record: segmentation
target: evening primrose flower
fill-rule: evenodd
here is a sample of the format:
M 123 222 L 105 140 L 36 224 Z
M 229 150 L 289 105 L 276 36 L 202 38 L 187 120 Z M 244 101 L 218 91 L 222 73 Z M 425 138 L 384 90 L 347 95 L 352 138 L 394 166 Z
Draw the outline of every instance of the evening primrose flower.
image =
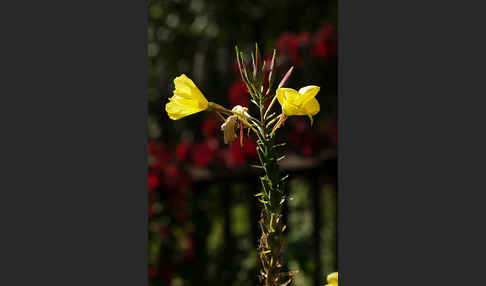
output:
M 313 120 L 312 116 L 316 115 L 320 110 L 320 106 L 318 102 L 315 97 L 319 91 L 320 87 L 311 85 L 302 88 L 297 91 L 293 89 L 289 88 L 278 88 L 276 94 L 277 98 L 279 102 L 282 107 L 282 111 L 286 116 L 301 115 L 307 115 L 310 119 L 312 126 Z
M 338 272 L 332 272 L 334 273 L 330 273 L 327 277 L 327 284 L 324 286 L 338 286 Z
M 173 96 L 169 98 L 169 102 L 166 105 L 166 111 L 170 119 L 177 120 L 190 115 L 206 110 L 210 105 L 210 104 L 199 89 L 196 86 L 191 79 L 184 74 L 174 79 L 175 88 L 173 92 Z

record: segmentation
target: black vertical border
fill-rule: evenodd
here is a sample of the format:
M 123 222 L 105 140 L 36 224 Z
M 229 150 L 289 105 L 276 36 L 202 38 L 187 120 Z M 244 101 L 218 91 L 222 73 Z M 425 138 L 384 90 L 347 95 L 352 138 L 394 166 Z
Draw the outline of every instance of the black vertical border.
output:
M 27 2 L 5 1 L 0 4 L 2 45 L 0 49 L 2 80 L 0 85 L 1 135 L 0 223 L 2 227 L 0 241 L 1 285 L 128 285 L 148 286 L 147 269 L 147 31 L 147 1 L 109 1 L 35 1 Z
M 484 218 L 486 214 L 484 206 L 484 164 L 485 152 L 484 125 L 486 121 L 484 71 L 486 60 L 484 35 L 485 19 L 483 2 L 473 1 L 452 2 L 442 1 L 350 1 L 340 0 L 339 5 L 339 202 L 339 259 L 340 285 L 484 285 L 483 260 L 485 251 Z

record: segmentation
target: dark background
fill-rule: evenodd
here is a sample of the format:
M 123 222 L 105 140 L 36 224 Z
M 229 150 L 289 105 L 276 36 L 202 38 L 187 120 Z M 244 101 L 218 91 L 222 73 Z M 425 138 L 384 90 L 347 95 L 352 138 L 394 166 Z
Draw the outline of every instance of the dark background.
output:
M 270 61 L 273 49 L 277 49 L 276 69 L 278 82 L 290 67 L 294 65 L 294 71 L 286 86 L 298 89 L 307 85 L 317 85 L 322 88 L 317 98 L 322 108 L 311 128 L 307 117 L 290 117 L 279 136 L 278 141 L 287 143 L 287 159 L 282 162 L 282 168 L 292 176 L 287 190 L 293 199 L 286 210 L 288 230 L 285 260 L 287 269 L 301 271 L 296 277 L 296 285 L 323 285 L 327 274 L 337 270 L 336 236 L 337 114 L 337 1 L 211 1 L 197 0 L 159 1 L 153 0 L 148 5 L 149 112 L 149 275 L 152 285 L 256 285 L 258 264 L 256 249 L 259 230 L 257 226 L 259 207 L 254 195 L 260 188 L 258 173 L 247 166 L 256 162 L 255 138 L 247 138 L 242 148 L 237 142 L 229 146 L 224 145 L 217 116 L 210 113 L 201 113 L 176 121 L 170 120 L 165 112 L 165 105 L 172 94 L 174 78 L 183 73 L 190 77 L 209 100 L 230 108 L 237 104 L 250 107 L 245 85 L 239 79 L 234 50 L 236 44 L 247 54 L 258 44 L 264 59 Z

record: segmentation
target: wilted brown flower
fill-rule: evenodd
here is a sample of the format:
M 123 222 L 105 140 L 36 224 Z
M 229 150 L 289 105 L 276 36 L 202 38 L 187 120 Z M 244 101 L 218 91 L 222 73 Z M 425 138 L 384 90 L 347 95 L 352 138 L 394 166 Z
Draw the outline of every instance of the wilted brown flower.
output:
M 226 120 L 221 126 L 221 129 L 224 133 L 224 140 L 225 144 L 229 144 L 233 142 L 237 139 L 236 128 L 237 128 L 238 116 L 236 115 L 230 115 Z

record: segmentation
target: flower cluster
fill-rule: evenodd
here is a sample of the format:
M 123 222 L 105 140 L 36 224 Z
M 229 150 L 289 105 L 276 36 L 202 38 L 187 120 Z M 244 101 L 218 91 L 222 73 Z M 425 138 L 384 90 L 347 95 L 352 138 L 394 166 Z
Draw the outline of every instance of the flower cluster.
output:
M 203 122 L 201 129 L 207 140 L 201 143 L 194 144 L 192 154 L 193 162 L 198 166 L 206 166 L 218 160 L 222 160 L 227 167 L 243 166 L 245 162 L 257 158 L 255 137 L 251 136 L 243 144 L 244 129 L 256 130 L 250 122 L 252 117 L 248 112 L 248 108 L 237 104 L 230 110 L 225 108 L 218 104 L 208 101 L 192 80 L 183 74 L 175 79 L 173 95 L 166 105 L 166 111 L 171 119 L 176 120 L 206 110 L 215 112 L 223 121 L 220 128 L 224 135 L 224 142 L 231 147 L 226 150 L 220 148 L 219 143 L 216 139 L 218 116 L 211 116 Z M 277 100 L 281 106 L 281 114 L 269 122 L 274 123 L 272 133 L 283 124 L 288 116 L 296 116 L 303 115 L 309 117 L 311 125 L 314 117 L 320 110 L 319 102 L 315 98 L 321 87 L 311 85 L 297 90 L 282 87 L 292 72 L 291 68 L 277 88 L 273 100 L 264 102 L 268 113 Z M 232 102 L 239 103 L 244 103 L 244 96 L 250 102 L 248 90 L 244 92 L 240 86 L 232 89 Z M 187 158 L 189 154 L 190 143 L 182 142 L 177 148 L 177 156 L 181 159 Z M 242 148 L 238 148 L 234 143 L 238 137 Z M 266 94 L 271 91 L 267 88 Z
M 292 65 L 299 67 L 305 65 L 305 69 L 294 72 L 298 78 L 304 76 L 300 73 L 311 71 L 315 75 L 323 74 L 326 68 L 333 68 L 328 66 L 327 62 L 336 58 L 337 54 L 337 41 L 335 28 L 330 24 L 326 24 L 314 33 L 305 32 L 299 33 L 295 33 L 285 32 L 279 36 L 276 43 L 279 51 L 280 57 L 274 63 L 274 69 L 284 69 Z M 321 116 L 318 128 L 312 128 L 301 119 L 299 118 L 294 119 L 286 128 L 286 135 L 289 140 L 288 148 L 293 152 L 302 156 L 311 156 L 328 149 L 334 149 L 337 145 L 337 124 L 336 115 L 325 112 L 325 116 Z M 230 86 L 228 95 L 230 104 L 249 107 L 250 97 L 246 84 L 241 79 L 237 79 Z M 335 101 L 335 89 L 327 90 L 326 96 L 321 97 L 319 101 L 315 98 L 306 106 L 308 111 L 305 115 L 313 122 L 312 108 L 317 106 L 320 102 L 326 104 L 328 100 Z M 301 98 L 296 94 L 300 91 L 290 90 L 283 88 L 281 90 L 282 97 L 290 95 L 290 97 Z M 263 86 L 265 90 L 268 86 L 268 77 L 270 70 L 268 67 L 265 76 Z M 233 70 L 239 74 L 238 60 L 234 60 Z M 267 63 L 271 62 L 272 58 L 272 54 L 266 54 L 264 57 Z M 325 85 L 329 89 L 329 82 L 320 80 L 319 82 Z M 288 104 L 287 109 L 292 113 L 292 105 Z M 265 101 L 265 108 L 267 108 L 270 102 Z M 326 62 L 325 66 L 322 62 Z
M 172 120 L 177 120 L 196 113 L 207 110 L 215 112 L 220 115 L 228 115 L 225 121 L 232 117 L 231 121 L 239 120 L 241 129 L 253 127 L 247 122 L 253 118 L 248 112 L 248 109 L 239 105 L 235 106 L 232 110 L 227 109 L 218 104 L 208 101 L 192 81 L 184 74 L 174 79 L 175 88 L 172 96 L 167 104 L 165 109 L 167 113 Z M 312 124 L 312 116 L 316 115 L 320 110 L 319 104 L 315 97 L 319 91 L 320 87 L 316 86 L 307 86 L 302 88 L 297 91 L 291 88 L 285 88 L 281 87 L 285 81 L 282 81 L 277 90 L 270 107 L 266 110 L 269 112 L 276 98 L 282 107 L 282 115 L 287 116 L 291 116 L 304 115 L 308 116 Z
M 277 40 L 277 47 L 283 56 L 292 63 L 297 66 L 303 66 L 305 60 L 304 56 L 310 55 L 311 56 L 321 60 L 327 60 L 336 57 L 337 53 L 337 40 L 335 28 L 331 24 L 326 24 L 313 35 L 308 32 L 297 33 L 284 32 Z

